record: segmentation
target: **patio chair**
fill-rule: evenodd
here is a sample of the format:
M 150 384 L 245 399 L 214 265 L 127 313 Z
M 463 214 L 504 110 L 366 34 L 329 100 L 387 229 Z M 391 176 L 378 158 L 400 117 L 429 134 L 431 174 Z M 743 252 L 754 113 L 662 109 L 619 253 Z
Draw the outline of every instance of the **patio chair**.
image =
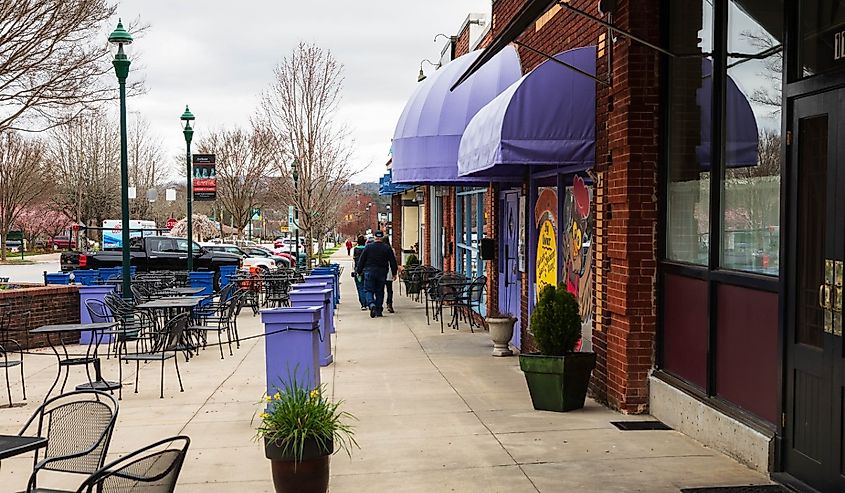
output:
M 459 298 L 454 304 L 453 309 L 457 312 L 455 315 L 460 316 L 462 311 L 466 319 L 469 323 L 471 332 L 474 332 L 473 328 L 476 326 L 481 327 L 481 324 L 476 324 L 474 314 L 480 312 L 483 295 L 486 286 L 487 280 L 486 276 L 479 276 L 470 282 Z M 454 318 L 454 319 L 457 324 L 457 318 Z
M 61 493 L 61 490 L 37 488 L 38 473 L 45 471 L 90 475 L 100 469 L 104 464 L 119 408 L 118 404 L 113 397 L 103 392 L 87 390 L 62 394 L 46 400 L 35 412 L 26 423 L 19 434 L 43 437 L 48 440 L 46 448 L 35 452 L 33 469 L 28 482 L 27 493 Z M 34 432 L 28 432 L 30 427 L 35 427 Z
M 190 440 L 188 436 L 175 436 L 157 442 L 132 452 L 106 465 L 91 475 L 78 489 L 76 493 L 129 493 L 133 492 L 154 493 L 172 493 L 175 489 L 176 483 L 185 459 Z
M 173 359 L 180 388 L 180 392 L 184 392 L 178 362 L 177 353 L 187 350 L 183 343 L 183 336 L 188 326 L 190 313 L 183 313 L 174 317 L 166 323 L 164 328 L 154 339 L 155 345 L 147 352 L 127 353 L 119 356 L 121 362 L 136 361 L 135 387 L 134 393 L 138 393 L 140 361 L 160 361 L 161 365 L 160 380 L 160 398 L 163 398 L 165 360 Z M 122 365 L 119 365 L 119 379 L 122 383 Z M 118 397 L 122 399 L 122 386 Z
M 199 341 L 202 347 L 207 347 L 207 334 L 210 332 L 217 332 L 217 338 L 221 359 L 224 359 L 222 334 L 226 333 L 230 356 L 233 355 L 232 348 L 232 340 L 234 336 L 234 320 L 238 300 L 234 297 L 229 297 L 219 308 L 210 313 L 205 311 L 200 317 L 200 325 L 190 325 L 187 330 L 200 334 Z
M 92 323 L 104 323 L 118 321 L 118 327 L 103 331 L 98 331 L 98 336 L 107 336 L 107 359 L 111 356 L 113 344 L 115 356 L 127 351 L 127 343 L 134 341 L 138 345 L 145 348 L 151 337 L 151 332 L 155 323 L 151 316 L 147 313 L 142 311 L 134 311 L 126 316 L 121 316 L 116 320 L 110 308 L 103 302 L 94 299 L 85 301 L 85 305 Z
M 0 356 L 2 356 L 2 361 L 0 361 L 0 368 L 4 369 L 9 404 L 9 408 L 13 406 L 10 377 L 9 373 L 12 368 L 19 367 L 20 371 L 22 390 L 22 398 L 26 401 L 26 391 L 24 361 L 24 347 L 16 340 L 11 337 L 11 327 L 12 313 L 7 311 L 0 315 Z M 19 316 L 23 321 L 23 333 L 28 334 L 31 317 L 31 311 L 26 311 Z
M 467 285 L 464 277 L 455 273 L 445 273 L 438 278 L 436 300 L 437 307 L 436 314 L 440 321 L 441 329 L 442 334 L 444 331 L 444 325 L 442 313 L 444 305 L 450 307 L 452 318 L 448 326 L 457 329 L 456 306 L 460 301 L 464 295 Z

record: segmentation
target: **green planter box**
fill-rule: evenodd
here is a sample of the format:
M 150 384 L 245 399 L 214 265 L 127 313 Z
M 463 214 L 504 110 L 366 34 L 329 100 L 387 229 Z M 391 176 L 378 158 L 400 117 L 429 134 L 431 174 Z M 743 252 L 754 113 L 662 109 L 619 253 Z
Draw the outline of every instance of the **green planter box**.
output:
M 592 371 L 596 362 L 596 353 L 584 352 L 575 352 L 564 356 L 548 356 L 537 353 L 525 353 L 519 355 L 520 367 L 524 373 L 534 408 L 538 410 L 544 410 L 562 412 L 583 408 Z

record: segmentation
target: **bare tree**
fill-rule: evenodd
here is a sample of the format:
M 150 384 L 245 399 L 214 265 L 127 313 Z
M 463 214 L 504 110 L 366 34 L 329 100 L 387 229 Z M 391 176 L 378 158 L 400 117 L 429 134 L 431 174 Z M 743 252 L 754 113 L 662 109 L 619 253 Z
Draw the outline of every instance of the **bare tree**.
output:
M 54 170 L 54 180 L 56 191 L 52 197 L 56 208 L 81 224 L 98 227 L 104 219 L 118 217 L 120 202 L 119 138 L 116 132 L 117 127 L 101 112 L 90 112 L 65 125 L 53 129 L 50 134 L 49 147 L 49 157 Z
M 148 219 L 153 210 L 152 204 L 147 199 L 148 192 L 153 191 L 157 194 L 159 189 L 165 181 L 166 167 L 163 162 L 163 152 L 161 140 L 151 132 L 149 121 L 139 116 L 133 124 L 129 125 L 128 134 L 128 168 L 130 185 L 136 187 L 136 199 L 130 202 L 130 216 L 139 219 Z
M 263 192 L 267 185 L 267 171 L 271 164 L 270 146 L 271 136 L 268 132 L 255 129 L 247 130 L 240 128 L 216 130 L 198 143 L 199 152 L 216 154 L 217 201 L 232 218 L 233 225 L 241 232 L 252 219 L 252 209 L 262 204 Z
M 14 131 L 0 132 L 0 259 L 6 260 L 6 239 L 10 229 L 25 209 L 48 190 L 50 181 L 47 175 L 44 157 L 44 146 L 39 140 L 26 140 Z
M 299 211 L 299 223 L 307 239 L 306 248 L 310 255 L 312 250 L 311 237 L 322 241 L 322 234 L 329 225 L 337 224 L 343 189 L 357 172 L 350 162 L 353 145 L 346 128 L 336 120 L 344 80 L 342 64 L 335 59 L 331 52 L 316 45 L 302 42 L 275 68 L 273 81 L 261 96 L 261 104 L 257 117 L 272 133 L 278 179 L 273 181 L 274 189 L 280 202 L 295 205 Z M 294 187 L 291 170 L 292 162 L 298 162 L 298 187 Z
M 117 91 L 105 39 L 104 22 L 110 20 L 117 7 L 104 0 L 0 0 L 0 131 L 11 129 L 38 131 L 64 123 L 104 101 L 117 98 Z M 143 83 L 137 79 L 129 81 L 128 92 L 132 94 L 142 90 Z

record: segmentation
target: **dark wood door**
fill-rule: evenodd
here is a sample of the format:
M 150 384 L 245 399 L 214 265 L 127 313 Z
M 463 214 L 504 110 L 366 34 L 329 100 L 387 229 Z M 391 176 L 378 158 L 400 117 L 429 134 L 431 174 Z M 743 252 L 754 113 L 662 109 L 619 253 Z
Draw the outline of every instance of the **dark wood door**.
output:
M 845 104 L 845 91 L 834 91 L 793 101 L 791 127 L 793 141 L 788 150 L 790 158 L 789 181 L 791 211 L 790 236 L 791 262 L 787 285 L 790 299 L 787 316 L 786 404 L 784 426 L 784 465 L 787 472 L 820 491 L 845 491 L 845 468 L 843 462 L 843 409 L 845 405 L 845 389 L 843 383 L 842 305 L 845 250 Z

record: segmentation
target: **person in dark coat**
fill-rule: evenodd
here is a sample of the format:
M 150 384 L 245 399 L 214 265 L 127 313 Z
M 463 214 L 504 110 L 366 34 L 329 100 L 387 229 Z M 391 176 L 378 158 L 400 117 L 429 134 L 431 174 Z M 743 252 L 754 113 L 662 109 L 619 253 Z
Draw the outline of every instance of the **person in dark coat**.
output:
M 353 271 L 352 275 L 355 281 L 359 301 L 362 311 L 369 309 L 368 305 L 362 277 L 357 274 L 357 265 L 360 257 L 365 248 L 366 240 L 363 235 L 359 235 L 356 240 L 357 245 L 353 248 Z
M 371 318 L 383 316 L 383 309 L 386 279 L 389 271 L 394 278 L 398 272 L 398 265 L 392 249 L 382 241 L 384 234 L 381 230 L 374 233 L 375 241 L 371 244 L 367 245 L 356 263 L 356 273 L 363 278 L 366 295 L 367 305 L 370 311 Z

